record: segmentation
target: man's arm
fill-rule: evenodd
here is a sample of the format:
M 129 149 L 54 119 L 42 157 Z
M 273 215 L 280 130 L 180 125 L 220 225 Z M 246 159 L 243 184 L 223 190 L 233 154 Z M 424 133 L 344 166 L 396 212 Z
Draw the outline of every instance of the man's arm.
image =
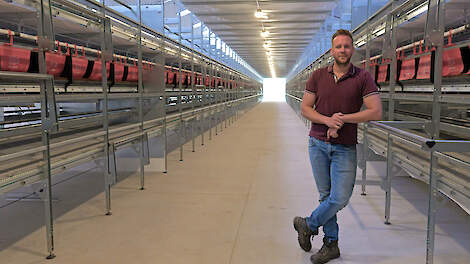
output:
M 334 117 L 328 117 L 321 114 L 316 111 L 313 107 L 315 103 L 316 96 L 315 93 L 304 92 L 303 101 L 302 99 L 301 108 L 301 112 L 303 116 L 314 123 L 327 125 L 328 127 L 338 129 L 343 125 L 343 121 L 338 117 L 332 118 Z
M 365 97 L 363 100 L 366 109 L 357 113 L 347 114 L 336 113 L 332 117 L 340 118 L 346 123 L 359 123 L 382 119 L 382 105 L 379 93 Z

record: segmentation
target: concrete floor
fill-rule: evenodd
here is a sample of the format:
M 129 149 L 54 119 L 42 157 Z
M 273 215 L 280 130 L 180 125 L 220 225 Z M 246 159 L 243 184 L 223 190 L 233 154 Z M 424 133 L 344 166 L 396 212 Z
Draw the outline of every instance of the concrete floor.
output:
M 102 192 L 102 172 L 95 168 L 82 173 L 82 177 L 74 177 L 63 183 L 63 191 L 56 192 L 59 201 L 54 203 L 55 221 L 55 259 L 46 261 L 45 230 L 43 223 L 43 204 L 36 202 L 19 202 L 1 209 L 0 263 L 111 263 L 238 264 L 261 263 L 309 263 L 310 253 L 305 253 L 298 246 L 291 219 L 296 215 L 307 215 L 319 202 L 308 160 L 307 147 L 307 129 L 286 103 L 262 103 L 244 115 L 237 122 L 209 141 L 202 147 L 198 144 L 195 154 L 185 145 L 184 162 L 180 162 L 178 149 L 169 155 L 169 174 L 150 172 L 146 174 L 146 190 L 138 191 L 139 181 L 137 174 L 122 179 L 112 190 L 112 216 L 104 216 L 104 196 Z M 427 186 L 408 177 L 394 177 L 393 182 L 391 226 L 383 225 L 384 193 L 378 186 L 379 174 L 385 173 L 379 167 L 371 165 L 367 196 L 360 196 L 360 186 L 356 186 L 351 203 L 339 213 L 341 258 L 330 263 L 425 263 Z M 437 223 L 435 263 L 468 263 L 470 256 L 470 216 L 445 198 L 440 204 Z M 315 237 L 312 252 L 321 247 L 321 237 Z

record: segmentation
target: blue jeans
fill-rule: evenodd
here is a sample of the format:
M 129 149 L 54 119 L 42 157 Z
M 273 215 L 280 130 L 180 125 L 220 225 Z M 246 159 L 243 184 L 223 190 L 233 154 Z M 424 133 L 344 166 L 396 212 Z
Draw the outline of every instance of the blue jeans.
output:
M 337 222 L 337 212 L 347 205 L 351 196 L 355 182 L 357 162 L 356 151 L 356 146 L 352 145 L 332 144 L 310 137 L 308 146 L 310 159 L 312 170 L 320 196 L 320 204 L 311 214 L 311 216 L 306 218 L 307 224 L 311 230 L 318 230 L 322 225 L 325 237 L 331 240 L 338 240 L 338 236 L 339 228 Z

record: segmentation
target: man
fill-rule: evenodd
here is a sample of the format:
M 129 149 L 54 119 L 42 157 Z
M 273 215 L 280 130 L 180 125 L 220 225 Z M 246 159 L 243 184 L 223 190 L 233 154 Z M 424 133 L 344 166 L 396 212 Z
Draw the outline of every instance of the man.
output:
M 294 218 L 294 227 L 298 234 L 298 241 L 301 248 L 307 252 L 311 250 L 311 238 L 318 234 L 318 228 L 323 227 L 324 236 L 322 248 L 310 257 L 313 264 L 325 263 L 340 256 L 338 245 L 338 235 L 337 212 L 346 206 L 351 196 L 355 182 L 357 162 L 356 155 L 357 133 L 357 123 L 382 119 L 382 107 L 380 98 L 374 81 L 369 73 L 351 64 L 350 60 L 354 52 L 352 34 L 346 30 L 338 30 L 332 37 L 332 47 L 330 52 L 334 59 L 333 65 L 316 70 L 311 76 L 307 83 L 301 106 L 302 115 L 312 122 L 308 147 L 313 174 L 320 196 L 320 204 L 309 217 L 303 218 L 298 216 Z M 359 111 L 364 103 L 365 110 Z

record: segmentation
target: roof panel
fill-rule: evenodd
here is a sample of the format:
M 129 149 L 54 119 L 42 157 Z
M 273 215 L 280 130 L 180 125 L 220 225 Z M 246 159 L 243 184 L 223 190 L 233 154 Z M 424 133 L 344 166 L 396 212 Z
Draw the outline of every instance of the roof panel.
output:
M 301 53 L 308 45 L 327 17 L 331 15 L 331 11 L 336 5 L 336 1 L 330 0 L 317 1 L 313 0 L 258 0 L 260 8 L 267 13 L 268 19 L 257 19 L 254 15 L 257 8 L 257 1 L 237 0 L 230 0 L 226 1 L 220 0 L 182 0 L 183 4 L 190 10 L 249 64 L 264 77 L 270 77 L 271 73 L 266 53 L 263 44 L 265 40 L 270 40 L 275 71 L 277 76 L 286 76 Z M 259 36 L 263 27 L 272 34 L 266 39 Z

